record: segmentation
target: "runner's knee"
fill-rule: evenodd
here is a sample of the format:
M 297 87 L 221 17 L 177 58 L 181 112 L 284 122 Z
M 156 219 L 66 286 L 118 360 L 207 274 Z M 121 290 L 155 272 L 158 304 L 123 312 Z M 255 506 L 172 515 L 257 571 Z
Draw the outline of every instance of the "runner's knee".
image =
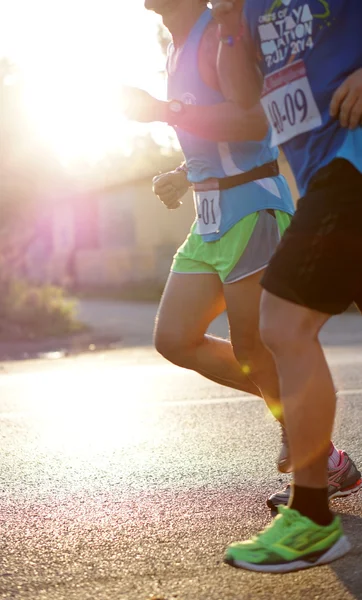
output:
M 286 353 L 305 351 L 306 347 L 317 340 L 319 331 L 325 320 L 325 316 L 309 309 L 305 307 L 293 304 L 270 294 L 264 292 L 262 297 L 260 319 L 260 333 L 262 341 L 267 348 L 274 354 L 279 355 Z
M 157 351 L 165 358 L 171 362 L 179 366 L 187 366 L 192 348 L 196 345 L 181 331 L 179 331 L 156 327 L 154 335 L 154 344 Z

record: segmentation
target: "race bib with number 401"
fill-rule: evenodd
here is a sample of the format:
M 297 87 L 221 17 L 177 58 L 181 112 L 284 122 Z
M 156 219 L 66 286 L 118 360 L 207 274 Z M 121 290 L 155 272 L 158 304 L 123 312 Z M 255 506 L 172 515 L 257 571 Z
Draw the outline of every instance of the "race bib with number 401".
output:
M 301 134 L 314 129 L 322 124 L 322 119 L 307 77 L 306 68 L 303 60 L 299 60 L 265 77 L 261 102 L 272 129 L 272 146 L 280 145 Z
M 194 199 L 196 215 L 197 219 L 196 232 L 201 235 L 205 235 L 219 232 L 221 220 L 220 191 L 218 190 L 210 190 L 206 191 L 194 191 Z

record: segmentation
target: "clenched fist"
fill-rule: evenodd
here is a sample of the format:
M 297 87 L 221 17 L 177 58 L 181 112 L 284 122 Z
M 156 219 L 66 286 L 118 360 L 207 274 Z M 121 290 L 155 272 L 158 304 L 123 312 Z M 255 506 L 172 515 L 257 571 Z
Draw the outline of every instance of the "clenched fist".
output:
M 187 179 L 186 173 L 183 171 L 170 171 L 172 172 L 165 173 L 153 178 L 153 191 L 167 208 L 171 210 L 179 208 L 182 204 L 181 199 L 187 192 L 190 184 Z

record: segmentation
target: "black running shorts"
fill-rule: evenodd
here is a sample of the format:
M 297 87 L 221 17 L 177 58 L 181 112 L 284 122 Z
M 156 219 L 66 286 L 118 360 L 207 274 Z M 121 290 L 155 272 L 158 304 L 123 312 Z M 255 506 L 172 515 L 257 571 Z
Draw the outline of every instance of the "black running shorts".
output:
M 261 281 L 263 287 L 269 292 L 288 301 L 331 315 L 341 313 L 354 301 L 362 309 L 362 175 L 348 160 L 336 159 L 327 166 L 319 170 L 310 182 L 306 195 L 299 200 L 296 212 L 274 255 Z

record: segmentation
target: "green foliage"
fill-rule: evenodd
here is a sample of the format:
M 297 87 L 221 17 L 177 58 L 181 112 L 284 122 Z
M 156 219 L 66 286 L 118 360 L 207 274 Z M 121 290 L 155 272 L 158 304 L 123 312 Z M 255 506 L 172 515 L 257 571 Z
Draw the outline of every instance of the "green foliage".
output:
M 31 339 L 39 337 L 64 335 L 82 330 L 82 326 L 76 319 L 76 303 L 65 298 L 63 289 L 49 285 L 38 286 L 29 284 L 25 281 L 19 279 L 2 282 L 1 288 L 0 311 L 0 337 L 4 339 Z

